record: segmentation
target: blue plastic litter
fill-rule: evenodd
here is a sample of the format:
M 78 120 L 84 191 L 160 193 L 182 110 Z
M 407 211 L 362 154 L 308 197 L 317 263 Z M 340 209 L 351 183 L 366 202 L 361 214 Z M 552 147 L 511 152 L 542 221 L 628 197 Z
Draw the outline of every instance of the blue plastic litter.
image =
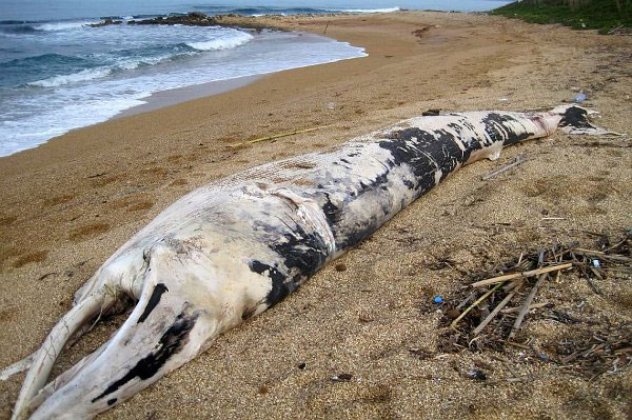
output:
M 576 95 L 575 95 L 574 99 L 573 99 L 575 103 L 580 103 L 586 100 L 587 99 L 587 95 L 582 91 L 581 91 Z
M 443 296 L 438 295 L 433 298 L 433 302 L 437 304 L 443 303 L 444 301 L 442 297 Z

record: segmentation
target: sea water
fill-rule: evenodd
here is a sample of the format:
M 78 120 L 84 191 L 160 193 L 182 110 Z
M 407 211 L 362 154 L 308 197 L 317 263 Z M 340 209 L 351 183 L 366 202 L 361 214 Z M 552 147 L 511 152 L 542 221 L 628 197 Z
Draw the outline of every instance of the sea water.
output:
M 270 73 L 288 69 L 367 56 L 362 48 L 315 35 L 267 30 L 259 32 L 232 28 L 152 25 L 130 25 L 129 20 L 190 11 L 200 11 L 208 14 L 237 13 L 246 15 L 308 13 L 328 13 L 333 11 L 386 12 L 401 10 L 389 1 L 359 2 L 287 1 L 277 0 L 270 6 L 251 6 L 246 1 L 216 2 L 212 5 L 179 0 L 95 0 L 91 1 L 67 0 L 1 0 L 0 5 L 0 157 L 33 147 L 70 130 L 104 121 L 125 110 L 145 103 L 148 97 L 157 92 L 218 81 Z M 463 10 L 480 10 L 485 5 L 498 6 L 500 2 L 485 0 L 466 0 L 457 2 L 435 2 Z M 90 26 L 105 17 L 121 19 L 123 24 L 98 27 Z M 428 2 L 399 2 L 407 6 L 427 4 L 424 8 L 440 8 Z

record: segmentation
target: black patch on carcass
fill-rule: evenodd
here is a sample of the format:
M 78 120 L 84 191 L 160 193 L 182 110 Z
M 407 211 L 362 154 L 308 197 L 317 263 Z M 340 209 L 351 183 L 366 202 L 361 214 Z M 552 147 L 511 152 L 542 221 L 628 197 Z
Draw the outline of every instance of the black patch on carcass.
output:
M 144 322 L 150 314 L 160 301 L 162 295 L 169 290 L 163 283 L 158 283 L 154 289 L 148 303 L 143 312 L 139 318 L 138 323 Z
M 559 125 L 561 127 L 565 127 L 570 126 L 576 128 L 584 129 L 589 128 L 594 128 L 594 126 L 589 122 L 588 117 L 588 112 L 580 107 L 572 106 L 567 109 L 564 113 Z
M 325 203 L 322 207 L 324 213 L 329 225 L 333 226 L 337 223 L 339 219 L 340 209 L 334 204 L 332 202 L 329 193 L 324 194 L 325 199 Z
M 361 225 L 363 227 L 350 231 L 351 232 L 346 232 L 346 236 L 340 240 L 340 247 L 344 249 L 355 246 L 375 232 L 379 227 L 378 220 L 377 216 L 371 220 L 366 221 L 365 223 Z
M 302 282 L 314 274 L 322 267 L 329 255 L 329 249 L 322 237 L 316 233 L 308 233 L 299 225 L 295 225 L 292 232 L 279 235 L 277 241 L 269 246 L 283 261 L 283 266 L 273 266 L 261 261 L 254 260 L 249 263 L 250 270 L 259 274 L 267 273 L 272 281 L 272 288 L 266 297 L 266 302 L 270 307 L 281 301 L 289 294 L 299 287 Z
M 107 402 L 108 406 L 111 406 L 115 404 L 118 400 L 117 398 L 112 398 L 114 399 L 109 399 Z
M 110 385 L 103 393 L 91 400 L 92 404 L 93 403 L 116 391 L 128 382 L 136 378 L 146 380 L 154 376 L 174 354 L 178 353 L 186 343 L 189 334 L 195 325 L 198 315 L 188 315 L 183 312 L 179 314 L 175 321 L 160 339 L 155 351 L 142 359 L 126 374 L 121 378 Z
M 407 128 L 390 134 L 388 139 L 379 142 L 379 146 L 390 151 L 396 165 L 406 164 L 411 167 L 416 181 L 415 190 L 419 196 L 435 186 L 435 173 L 439 168 L 442 172 L 442 180 L 454 170 L 458 164 L 467 160 L 471 152 L 470 149 L 464 152 L 458 147 L 452 134 L 444 130 L 433 133 L 416 128 Z
M 253 259 L 249 264 L 250 270 L 262 275 L 267 271 L 267 276 L 272 280 L 272 287 L 265 300 L 270 304 L 283 300 L 291 291 L 285 281 L 287 277 L 276 268 L 272 266 Z
M 511 145 L 527 139 L 534 134 L 526 131 L 519 133 L 514 132 L 509 125 L 506 125 L 507 122 L 520 122 L 513 117 L 514 116 L 500 114 L 491 112 L 481 121 L 484 123 L 486 132 L 494 142 L 502 142 L 506 145 Z

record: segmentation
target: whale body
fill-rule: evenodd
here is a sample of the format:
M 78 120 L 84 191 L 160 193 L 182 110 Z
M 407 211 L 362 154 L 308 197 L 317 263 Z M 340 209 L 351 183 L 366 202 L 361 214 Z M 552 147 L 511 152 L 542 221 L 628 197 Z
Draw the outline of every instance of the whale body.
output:
M 76 294 L 73 307 L 55 326 L 39 350 L 29 360 L 31 364 L 14 410 L 14 419 L 90 418 L 125 400 L 207 349 L 218 335 L 281 301 L 329 262 L 363 240 L 400 211 L 464 165 L 484 158 L 497 160 L 503 147 L 552 134 L 558 127 L 572 134 L 599 134 L 603 131 L 589 123 L 587 110 L 573 105 L 557 107 L 550 112 L 528 114 L 496 111 L 460 113 L 413 118 L 376 132 L 355 138 L 329 151 L 308 154 L 259 166 L 195 190 L 168 207 L 109 258 Z M 115 311 L 126 299 L 136 306 L 120 329 L 96 351 L 47 384 L 50 372 L 65 343 L 102 315 Z

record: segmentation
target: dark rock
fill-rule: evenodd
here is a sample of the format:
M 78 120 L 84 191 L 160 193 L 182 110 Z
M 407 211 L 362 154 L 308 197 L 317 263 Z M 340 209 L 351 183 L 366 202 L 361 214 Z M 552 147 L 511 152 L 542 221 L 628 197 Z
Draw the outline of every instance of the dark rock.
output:
M 118 25 L 122 23 L 122 21 L 120 20 L 116 20 L 108 18 L 106 19 L 105 19 L 100 22 L 92 24 L 88 24 L 89 27 L 102 27 L 112 25 Z
M 466 372 L 465 376 L 470 379 L 478 381 L 484 381 L 488 378 L 487 377 L 486 373 L 481 370 L 477 369 L 471 369 Z
M 353 377 L 353 375 L 347 373 L 343 373 L 332 377 L 331 380 L 335 382 L 350 382 Z

